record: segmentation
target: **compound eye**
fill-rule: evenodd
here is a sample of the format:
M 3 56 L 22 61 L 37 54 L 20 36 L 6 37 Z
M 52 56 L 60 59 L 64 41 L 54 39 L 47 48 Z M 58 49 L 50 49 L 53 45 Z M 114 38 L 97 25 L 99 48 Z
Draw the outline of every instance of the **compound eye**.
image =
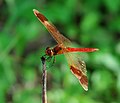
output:
M 48 46 L 46 49 L 46 54 L 49 56 L 53 56 L 53 52 Z

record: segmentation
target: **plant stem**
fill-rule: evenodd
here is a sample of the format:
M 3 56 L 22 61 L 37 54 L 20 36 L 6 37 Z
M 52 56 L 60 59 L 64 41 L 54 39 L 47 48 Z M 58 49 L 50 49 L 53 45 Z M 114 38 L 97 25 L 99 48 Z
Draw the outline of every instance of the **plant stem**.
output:
M 43 65 L 43 69 L 41 70 L 43 70 L 42 75 L 42 103 L 47 103 L 47 99 L 46 86 L 46 79 L 47 75 L 46 64 L 46 60 L 44 56 L 42 56 L 41 59 Z

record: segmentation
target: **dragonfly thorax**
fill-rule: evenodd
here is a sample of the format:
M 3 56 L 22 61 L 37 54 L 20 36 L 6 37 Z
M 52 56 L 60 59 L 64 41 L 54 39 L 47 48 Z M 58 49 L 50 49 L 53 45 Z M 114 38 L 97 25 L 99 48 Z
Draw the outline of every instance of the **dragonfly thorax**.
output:
M 61 46 L 58 45 L 53 48 L 47 47 L 46 49 L 46 53 L 45 51 L 46 55 L 51 56 L 58 55 L 59 54 L 63 54 L 63 50 Z

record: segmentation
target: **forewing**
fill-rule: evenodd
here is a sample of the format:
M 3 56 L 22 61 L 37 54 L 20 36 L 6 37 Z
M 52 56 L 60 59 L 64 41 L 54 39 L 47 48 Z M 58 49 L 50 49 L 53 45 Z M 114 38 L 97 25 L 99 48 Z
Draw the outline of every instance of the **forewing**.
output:
M 87 91 L 88 89 L 88 85 L 87 74 L 85 62 L 81 60 L 78 54 L 74 53 L 65 53 L 65 55 L 67 59 L 68 63 L 70 67 L 71 72 L 78 78 L 80 83 L 85 90 Z
M 60 33 L 54 25 L 48 21 L 48 19 L 42 14 L 38 11 L 34 9 L 33 10 L 33 11 L 35 15 L 38 19 L 46 28 L 50 33 L 54 39 L 55 39 L 58 44 L 65 44 L 63 45 L 68 44 L 71 42 L 68 40 L 68 39 L 61 34 Z

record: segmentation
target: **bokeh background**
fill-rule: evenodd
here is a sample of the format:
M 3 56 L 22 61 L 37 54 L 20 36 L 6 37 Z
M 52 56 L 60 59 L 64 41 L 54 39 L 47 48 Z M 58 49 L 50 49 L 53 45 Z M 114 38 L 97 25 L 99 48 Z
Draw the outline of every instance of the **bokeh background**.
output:
M 45 28 L 37 19 L 34 15 L 32 9 L 37 9 L 45 15 L 58 29 L 63 35 L 69 38 L 73 42 L 76 47 L 96 47 L 100 49 L 98 52 L 90 53 L 80 53 L 87 66 L 87 72 L 89 80 L 89 89 L 87 92 L 83 90 L 78 81 L 70 71 L 66 60 L 63 54 L 56 57 L 56 63 L 50 68 L 48 68 L 47 89 L 48 103 L 120 103 L 120 0 L 0 0 L 0 103 L 41 103 L 41 75 L 42 69 L 40 57 L 44 54 L 45 48 L 49 46 L 52 47 L 57 44 Z

